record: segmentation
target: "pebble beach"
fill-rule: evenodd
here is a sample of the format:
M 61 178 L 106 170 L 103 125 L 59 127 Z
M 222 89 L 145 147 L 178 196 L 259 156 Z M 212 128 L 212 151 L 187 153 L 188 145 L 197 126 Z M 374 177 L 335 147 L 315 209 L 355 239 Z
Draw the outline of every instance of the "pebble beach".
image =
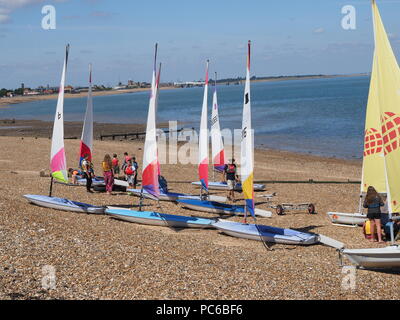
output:
M 53 210 L 32 205 L 23 198 L 24 194 L 48 194 L 50 177 L 40 177 L 40 171 L 49 167 L 50 141 L 46 133 L 31 129 L 10 129 L 0 131 L 0 169 L 1 173 L 0 198 L 0 299 L 261 299 L 301 299 L 400 299 L 399 270 L 373 271 L 355 269 L 355 286 L 350 288 L 344 284 L 346 275 L 340 265 L 338 251 L 324 245 L 294 246 L 277 244 L 265 246 L 262 242 L 229 237 L 216 230 L 177 229 L 142 225 L 115 220 L 105 215 L 93 215 Z M 359 184 L 269 183 L 265 192 L 256 192 L 256 207 L 274 212 L 272 218 L 258 218 L 258 223 L 322 234 L 345 243 L 347 248 L 378 247 L 382 245 L 365 240 L 360 227 L 354 228 L 333 226 L 326 215 L 327 211 L 354 212 L 358 206 Z M 359 181 L 361 174 L 361 161 L 334 159 L 267 149 L 257 149 L 255 153 L 255 182 L 271 180 Z M 104 193 L 87 193 L 83 187 L 54 184 L 53 195 L 96 205 L 108 205 L 134 207 L 138 206 L 138 198 L 117 191 L 111 196 Z M 101 140 L 94 141 L 94 164 L 98 174 L 104 154 L 118 153 L 120 160 L 125 151 L 135 155 L 141 168 L 144 140 Z M 198 194 L 198 189 L 189 182 L 198 180 L 196 165 L 166 164 L 160 167 L 172 191 Z M 304 211 L 293 211 L 279 217 L 259 195 L 277 192 L 271 203 L 315 203 L 317 214 L 311 215 Z M 145 209 L 169 213 L 214 218 L 218 215 L 184 209 L 174 203 L 161 201 L 160 208 L 156 202 L 145 200 Z M 79 139 L 65 139 L 68 167 L 76 167 Z M 55 287 L 43 289 L 44 270 L 49 267 L 56 271 Z M 64 129 L 70 134 L 80 135 L 67 123 Z M 242 221 L 241 217 L 229 217 L 230 221 Z M 217 195 L 226 195 L 225 191 L 212 191 Z M 349 261 L 344 258 L 343 263 L 350 266 Z M 237 192 L 237 200 L 243 196 Z

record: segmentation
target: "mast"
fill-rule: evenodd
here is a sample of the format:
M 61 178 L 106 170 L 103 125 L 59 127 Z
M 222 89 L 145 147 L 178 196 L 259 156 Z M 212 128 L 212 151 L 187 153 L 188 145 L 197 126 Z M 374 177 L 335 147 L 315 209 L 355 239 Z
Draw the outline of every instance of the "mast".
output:
M 69 48 L 69 44 L 67 44 L 65 53 L 65 57 L 63 67 L 60 85 L 55 116 L 52 136 L 51 153 L 50 167 L 51 171 L 51 181 L 50 185 L 49 196 L 51 196 L 52 192 L 52 188 L 53 178 L 62 182 L 68 182 L 68 177 L 66 167 L 66 160 L 64 144 L 64 127 L 63 114 L 64 94 L 65 80 L 68 60 Z
M 253 134 L 251 122 L 251 110 L 250 87 L 250 52 L 251 42 L 248 40 L 248 47 L 247 64 L 244 96 L 243 111 L 242 127 L 241 148 L 241 176 L 242 188 L 245 201 L 245 223 L 247 220 L 247 212 L 249 212 L 255 220 L 255 207 L 254 200 L 253 177 L 254 160 L 253 147 Z
M 208 78 L 209 60 L 207 60 L 206 65 L 206 71 L 204 91 L 202 109 L 200 126 L 199 141 L 199 159 L 198 172 L 200 181 L 202 186 L 201 193 L 203 189 L 208 193 L 208 165 L 209 161 L 208 156 L 209 151 L 208 150 L 208 140 L 207 117 L 207 110 L 208 88 Z

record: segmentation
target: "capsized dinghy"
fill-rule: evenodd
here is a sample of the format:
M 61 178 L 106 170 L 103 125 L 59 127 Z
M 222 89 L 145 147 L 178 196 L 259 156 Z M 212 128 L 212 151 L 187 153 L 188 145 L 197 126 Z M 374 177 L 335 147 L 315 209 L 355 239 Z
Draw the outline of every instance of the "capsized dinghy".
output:
M 166 192 L 162 192 L 160 189 L 160 193 L 158 199 L 156 198 L 150 193 L 145 190 L 143 190 L 143 197 L 154 200 L 171 201 L 176 201 L 179 199 L 195 199 L 200 200 L 200 196 L 192 195 L 182 193 Z M 224 202 L 228 199 L 227 198 L 223 196 L 209 195 L 209 199 L 213 201 L 217 201 Z M 133 196 L 134 195 L 140 197 L 142 190 L 140 189 L 127 189 L 127 192 L 131 192 Z
M 106 213 L 114 218 L 125 221 L 143 224 L 151 225 L 172 227 L 179 228 L 212 228 L 212 224 L 214 220 L 210 219 L 201 218 L 184 216 L 167 214 L 149 211 L 138 211 L 122 208 L 112 207 L 108 207 L 105 211 Z
M 179 199 L 176 201 L 182 205 L 182 206 L 193 210 L 207 212 L 222 214 L 243 215 L 245 214 L 245 207 L 242 205 L 233 205 L 214 201 L 191 199 Z M 272 212 L 259 209 L 255 207 L 255 215 L 263 217 L 272 217 Z
M 83 213 L 100 214 L 104 214 L 105 208 L 84 203 L 73 201 L 63 198 L 43 196 L 44 195 L 31 195 L 29 194 L 24 196 L 29 202 L 43 207 L 60 210 L 76 212 Z
M 309 245 L 318 243 L 319 241 L 318 235 L 300 232 L 295 230 L 279 228 L 256 224 L 246 224 L 237 222 L 225 221 L 219 219 L 211 225 L 228 235 L 236 237 L 267 242 L 283 244 L 304 245 Z
M 208 184 L 208 189 L 213 190 L 228 190 L 228 186 L 226 182 L 213 182 L 209 181 Z M 255 191 L 264 191 L 266 188 L 267 187 L 263 184 L 253 184 L 253 187 Z M 241 192 L 242 190 L 242 188 L 241 183 L 237 183 L 235 186 L 235 191 L 237 191 Z M 201 182 L 199 181 L 195 181 L 197 182 L 193 182 L 190 184 L 197 186 L 201 186 Z

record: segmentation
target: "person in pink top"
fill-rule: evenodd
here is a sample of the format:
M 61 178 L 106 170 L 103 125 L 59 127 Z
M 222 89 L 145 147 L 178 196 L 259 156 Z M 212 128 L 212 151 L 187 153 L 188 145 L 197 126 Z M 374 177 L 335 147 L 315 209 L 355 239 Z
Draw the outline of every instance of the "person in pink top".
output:
M 119 175 L 120 173 L 119 160 L 117 156 L 117 154 L 113 154 L 112 165 L 114 175 Z

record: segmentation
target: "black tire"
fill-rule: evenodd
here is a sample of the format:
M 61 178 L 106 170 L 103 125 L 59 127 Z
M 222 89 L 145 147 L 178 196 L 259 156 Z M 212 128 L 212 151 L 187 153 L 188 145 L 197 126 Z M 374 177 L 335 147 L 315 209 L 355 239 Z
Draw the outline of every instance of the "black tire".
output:
M 284 209 L 282 205 L 278 205 L 276 208 L 276 214 L 279 215 L 285 215 Z
M 310 203 L 308 206 L 308 213 L 311 214 L 316 214 L 315 209 L 315 208 L 314 204 Z

